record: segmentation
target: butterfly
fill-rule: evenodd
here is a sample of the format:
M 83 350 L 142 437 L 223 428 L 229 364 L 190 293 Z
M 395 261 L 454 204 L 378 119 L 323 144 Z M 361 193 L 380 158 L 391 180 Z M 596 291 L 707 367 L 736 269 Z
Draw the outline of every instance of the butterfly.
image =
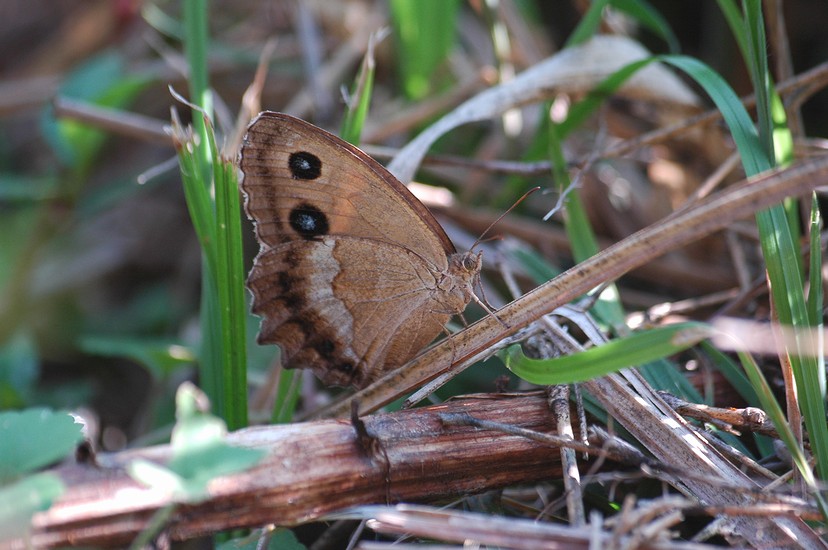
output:
M 250 123 L 240 151 L 241 186 L 246 213 L 254 223 L 260 247 L 247 281 L 253 298 L 251 310 L 262 318 L 257 342 L 279 344 L 285 368 L 310 368 L 326 384 L 361 388 L 412 358 L 441 333 L 451 316 L 462 313 L 474 296 L 473 287 L 482 266 L 481 253 L 457 251 L 441 226 L 427 208 L 383 166 L 356 147 L 307 122 L 286 114 L 264 111 Z

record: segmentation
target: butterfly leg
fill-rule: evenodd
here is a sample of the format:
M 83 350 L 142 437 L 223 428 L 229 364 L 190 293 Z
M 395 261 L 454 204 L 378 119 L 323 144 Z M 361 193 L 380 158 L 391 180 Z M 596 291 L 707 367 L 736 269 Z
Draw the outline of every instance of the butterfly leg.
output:
M 370 432 L 364 421 L 359 416 L 359 401 L 355 399 L 351 401 L 351 423 L 356 433 L 356 440 L 361 452 L 375 463 L 379 463 L 384 478 L 386 498 L 386 504 L 391 504 L 390 461 L 386 450 L 380 438 L 375 434 Z
M 493 317 L 505 328 L 511 328 L 497 316 L 494 310 L 489 307 L 489 305 L 479 298 L 476 294 L 472 293 L 472 297 L 475 302 L 482 308 L 487 312 L 487 314 Z

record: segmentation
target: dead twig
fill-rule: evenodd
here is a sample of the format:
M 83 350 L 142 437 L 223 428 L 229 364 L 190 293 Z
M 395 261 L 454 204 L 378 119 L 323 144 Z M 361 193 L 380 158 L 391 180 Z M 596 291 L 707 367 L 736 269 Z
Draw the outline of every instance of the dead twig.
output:
M 507 414 L 515 427 L 536 433 L 555 429 L 554 420 L 542 395 L 492 399 L 461 399 L 437 406 L 358 419 L 359 431 L 351 421 L 332 420 L 248 428 L 228 435 L 229 444 L 266 450 L 266 458 L 251 470 L 215 479 L 209 485 L 209 498 L 197 504 L 177 505 L 164 534 L 175 541 L 227 529 L 275 524 L 285 526 L 300 524 L 350 506 L 399 500 L 425 501 L 561 476 L 557 450 L 518 435 L 472 426 L 445 426 L 441 414 L 471 414 L 483 420 L 495 420 Z M 157 511 L 173 503 L 169 493 L 141 486 L 126 474 L 126 465 L 138 458 L 164 463 L 172 457 L 169 445 L 98 455 L 98 466 L 74 463 L 53 469 L 67 489 L 50 509 L 34 516 L 30 547 L 38 548 L 69 545 L 102 546 L 122 545 L 136 538 Z M 10 548 L 26 548 L 24 540 L 10 542 Z

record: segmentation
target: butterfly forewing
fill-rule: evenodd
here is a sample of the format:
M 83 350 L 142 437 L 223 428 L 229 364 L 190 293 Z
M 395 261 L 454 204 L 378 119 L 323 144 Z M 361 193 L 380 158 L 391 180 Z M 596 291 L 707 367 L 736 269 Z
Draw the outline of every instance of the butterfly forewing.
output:
M 289 368 L 312 368 L 325 383 L 363 387 L 388 370 L 406 362 L 438 335 L 452 313 L 459 313 L 468 302 L 470 283 L 477 271 L 459 274 L 448 263 L 455 249 L 434 217 L 405 187 L 375 161 L 355 147 L 310 124 L 284 114 L 264 112 L 252 122 L 242 145 L 240 163 L 246 211 L 255 224 L 261 248 L 247 282 L 253 296 L 253 312 L 263 317 L 258 342 L 280 344 L 284 365 Z
M 248 214 L 256 223 L 258 235 L 262 243 L 270 245 L 296 239 L 297 235 L 290 225 L 292 211 L 305 207 L 312 218 L 317 208 L 326 217 L 329 227 L 327 233 L 385 240 L 422 253 L 424 257 L 438 265 L 444 265 L 446 256 L 455 252 L 454 246 L 429 210 L 383 167 L 369 156 L 346 142 L 302 120 L 279 113 L 264 112 L 250 126 L 242 148 L 240 165 L 244 174 L 242 189 L 247 197 L 245 206 Z

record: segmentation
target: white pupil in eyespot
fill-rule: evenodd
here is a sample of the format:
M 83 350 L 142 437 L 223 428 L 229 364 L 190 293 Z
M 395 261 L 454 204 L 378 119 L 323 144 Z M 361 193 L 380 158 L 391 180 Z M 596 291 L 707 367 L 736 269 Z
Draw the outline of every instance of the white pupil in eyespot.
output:
M 303 214 L 298 216 L 296 221 L 301 230 L 305 232 L 310 232 L 314 231 L 316 227 L 316 223 L 314 219 L 311 215 Z

